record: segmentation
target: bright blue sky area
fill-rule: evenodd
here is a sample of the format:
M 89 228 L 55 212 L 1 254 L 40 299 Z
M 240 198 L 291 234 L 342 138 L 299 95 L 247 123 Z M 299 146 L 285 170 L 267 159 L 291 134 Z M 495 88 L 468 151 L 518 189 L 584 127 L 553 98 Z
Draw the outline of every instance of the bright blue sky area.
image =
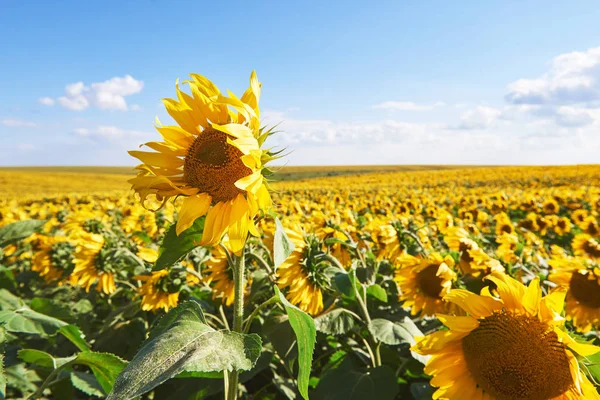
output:
M 168 121 L 159 105 L 160 98 L 174 96 L 174 81 L 192 72 L 203 74 L 220 86 L 241 93 L 247 85 L 250 70 L 256 69 L 263 84 L 262 108 L 271 122 L 282 122 L 286 133 L 275 142 L 294 150 L 289 164 L 480 163 L 490 159 L 480 154 L 503 154 L 506 163 L 590 162 L 585 154 L 573 148 L 566 159 L 552 157 L 560 142 L 544 147 L 542 158 L 528 159 L 526 149 L 510 149 L 501 143 L 491 148 L 488 144 L 517 139 L 520 147 L 528 145 L 523 136 L 507 137 L 515 132 L 534 132 L 534 136 L 551 131 L 553 137 L 585 137 L 599 122 L 596 103 L 576 104 L 558 101 L 540 105 L 541 111 L 510 120 L 512 125 L 506 126 L 510 103 L 505 98 L 510 84 L 520 79 L 535 79 L 549 73 L 554 56 L 579 51 L 595 63 L 598 57 L 588 51 L 600 45 L 600 8 L 596 1 L 551 2 L 545 1 L 362 1 L 236 1 L 220 2 L 186 1 L 1 1 L 0 6 L 0 135 L 0 165 L 134 164 L 125 151 L 135 143 L 155 139 L 152 126 L 155 114 Z M 86 86 L 128 75 L 143 83 L 143 90 L 123 96 L 128 109 L 103 109 L 91 105 L 82 110 L 65 109 L 58 101 L 68 84 L 83 82 Z M 560 124 L 560 112 L 589 116 L 590 123 Z M 599 89 L 600 68 L 585 66 L 578 73 L 593 80 L 591 89 Z M 41 98 L 53 99 L 54 105 L 39 104 Z M 456 144 L 451 155 L 445 141 Z M 407 108 L 406 101 L 425 109 Z M 390 101 L 389 107 L 374 107 Z M 407 148 L 411 155 L 401 155 Z

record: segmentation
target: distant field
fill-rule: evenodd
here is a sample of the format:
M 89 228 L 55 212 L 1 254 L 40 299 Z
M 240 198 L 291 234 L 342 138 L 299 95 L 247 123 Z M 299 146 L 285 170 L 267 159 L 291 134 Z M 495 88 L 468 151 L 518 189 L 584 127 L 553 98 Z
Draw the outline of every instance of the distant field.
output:
M 479 168 L 475 166 L 447 165 L 365 165 L 361 166 L 286 166 L 280 167 L 274 165 L 271 169 L 277 172 L 271 179 L 278 181 L 285 181 L 306 179 L 320 177 L 359 174 L 378 172 L 388 172 L 411 171 L 456 169 L 465 168 Z M 0 186 L 2 182 L 1 176 L 6 172 L 13 173 L 32 173 L 37 174 L 42 173 L 65 174 L 80 174 L 123 175 L 135 175 L 133 167 L 80 166 L 58 166 L 40 167 L 36 166 L 34 167 L 0 167 Z

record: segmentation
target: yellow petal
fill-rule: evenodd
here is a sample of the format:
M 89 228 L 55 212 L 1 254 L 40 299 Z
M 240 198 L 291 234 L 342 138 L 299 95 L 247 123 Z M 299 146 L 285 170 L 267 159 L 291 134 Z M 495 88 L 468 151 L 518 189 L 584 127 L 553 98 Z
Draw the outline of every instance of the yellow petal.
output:
M 542 295 L 540 285 L 540 279 L 536 276 L 530 283 L 525 292 L 522 302 L 523 306 L 527 312 L 531 315 L 536 316 L 539 310 L 540 302 Z
M 232 202 L 228 232 L 230 249 L 235 254 L 239 256 L 244 247 L 248 233 L 248 229 L 249 209 L 248 204 L 243 194 L 239 194 Z
M 222 125 L 217 124 L 213 122 L 212 127 L 215 129 L 228 134 L 234 137 L 239 139 L 244 138 L 252 138 L 253 140 L 253 135 L 252 130 L 248 127 L 244 125 L 233 123 Z
M 522 301 L 525 294 L 525 286 L 519 282 L 505 274 L 494 274 L 486 277 L 486 279 L 493 281 L 497 286 L 497 292 L 508 310 L 523 310 Z
M 560 286 L 555 288 L 547 295 L 541 299 L 540 304 L 540 319 L 547 322 L 554 321 L 560 321 L 564 319 L 560 316 L 564 307 L 566 294 L 567 294 L 568 288 L 564 286 Z
M 585 343 L 580 343 L 576 341 L 566 332 L 559 329 L 554 329 L 558 336 L 560 340 L 572 350 L 584 357 L 593 355 L 600 352 L 600 347 L 593 345 Z
M 499 301 L 493 298 L 480 296 L 463 289 L 452 289 L 449 294 L 444 297 L 444 300 L 456 304 L 464 310 L 474 318 L 484 318 L 490 316 L 494 311 L 502 310 L 502 302 Z
M 261 171 L 257 170 L 250 175 L 241 178 L 233 184 L 240 189 L 245 190 L 249 192 L 256 193 L 259 189 L 262 183 L 263 177 Z
M 437 318 L 447 327 L 454 331 L 463 332 L 470 332 L 480 326 L 477 319 L 469 316 L 455 316 L 440 314 L 436 314 Z
M 459 332 L 448 330 L 438 331 L 421 338 L 415 338 L 418 342 L 410 348 L 412 350 L 423 355 L 432 354 L 438 352 L 450 343 L 459 340 L 468 335 L 468 332 Z
M 207 193 L 200 193 L 202 194 L 187 197 L 183 202 L 178 218 L 176 229 L 176 234 L 179 235 L 193 224 L 196 219 L 206 214 L 210 206 L 212 199 Z

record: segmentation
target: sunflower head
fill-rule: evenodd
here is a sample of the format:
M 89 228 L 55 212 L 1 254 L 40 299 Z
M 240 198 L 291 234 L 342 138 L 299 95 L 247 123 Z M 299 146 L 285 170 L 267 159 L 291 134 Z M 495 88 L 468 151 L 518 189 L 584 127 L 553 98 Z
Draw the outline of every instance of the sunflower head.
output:
M 228 233 L 231 250 L 239 255 L 249 233 L 258 234 L 253 220 L 259 211 L 268 212 L 272 204 L 265 176 L 269 173 L 264 164 L 278 157 L 278 153 L 262 148 L 265 141 L 275 131 L 260 126 L 260 113 L 259 104 L 261 85 L 254 71 L 250 78 L 250 86 L 240 99 L 229 91 L 226 97 L 208 78 L 195 74 L 190 74 L 192 79 L 184 82 L 191 88 L 191 95 L 181 91 L 177 82 L 176 87 L 177 99 L 164 99 L 165 108 L 177 125 L 163 126 L 158 119 L 156 128 L 164 141 L 145 143 L 154 152 L 134 151 L 128 152 L 142 162 L 137 168 L 139 174 L 129 181 L 144 205 L 148 196 L 153 196 L 163 204 L 169 199 L 179 196 L 185 197 L 180 210 L 176 229 L 177 235 L 191 226 L 197 218 L 206 215 L 205 229 L 200 245 L 213 246 L 219 243 L 224 234 Z
M 565 290 L 560 287 L 543 298 L 538 277 L 527 287 L 506 275 L 500 274 L 488 278 L 495 283 L 499 299 L 488 295 L 479 296 L 463 289 L 453 289 L 444 299 L 463 309 L 467 316 L 460 316 L 437 314 L 440 321 L 449 328 L 426 336 L 418 341 L 413 350 L 421 354 L 431 356 L 425 367 L 425 372 L 434 376 L 430 383 L 438 389 L 433 397 L 453 400 L 477 398 L 490 399 L 524 399 L 539 400 L 600 399 L 592 383 L 580 372 L 577 355 L 584 357 L 600 352 L 600 347 L 576 342 L 562 328 L 563 320 L 560 316 L 564 302 Z

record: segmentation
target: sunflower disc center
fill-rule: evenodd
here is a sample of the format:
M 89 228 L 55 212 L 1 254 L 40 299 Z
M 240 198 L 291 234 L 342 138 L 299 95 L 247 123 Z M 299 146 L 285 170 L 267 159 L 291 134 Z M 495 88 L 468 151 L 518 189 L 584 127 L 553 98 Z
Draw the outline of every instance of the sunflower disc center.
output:
M 208 128 L 201 132 L 189 148 L 184 161 L 184 179 L 191 186 L 199 189 L 201 193 L 208 193 L 212 198 L 213 204 L 232 200 L 243 191 L 234 185 L 237 180 L 253 173 L 241 160 L 242 152 L 228 143 L 226 134 L 211 128 Z
M 462 340 L 464 356 L 469 370 L 478 385 L 493 398 L 500 400 L 548 400 L 561 395 L 570 389 L 573 383 L 564 345 L 559 341 L 555 332 L 546 324 L 533 317 L 511 313 L 502 311 L 480 320 L 480 325 Z
M 440 295 L 442 288 L 443 279 L 437 276 L 437 273 L 439 269 L 439 264 L 431 264 L 419 272 L 417 275 L 418 286 L 421 292 L 430 297 L 435 298 L 441 298 Z
M 589 279 L 589 275 L 585 275 L 578 272 L 573 273 L 573 274 L 569 284 L 570 294 L 579 302 L 586 306 L 593 308 L 600 308 L 600 287 L 597 280 L 593 274 L 590 276 L 594 279 Z

